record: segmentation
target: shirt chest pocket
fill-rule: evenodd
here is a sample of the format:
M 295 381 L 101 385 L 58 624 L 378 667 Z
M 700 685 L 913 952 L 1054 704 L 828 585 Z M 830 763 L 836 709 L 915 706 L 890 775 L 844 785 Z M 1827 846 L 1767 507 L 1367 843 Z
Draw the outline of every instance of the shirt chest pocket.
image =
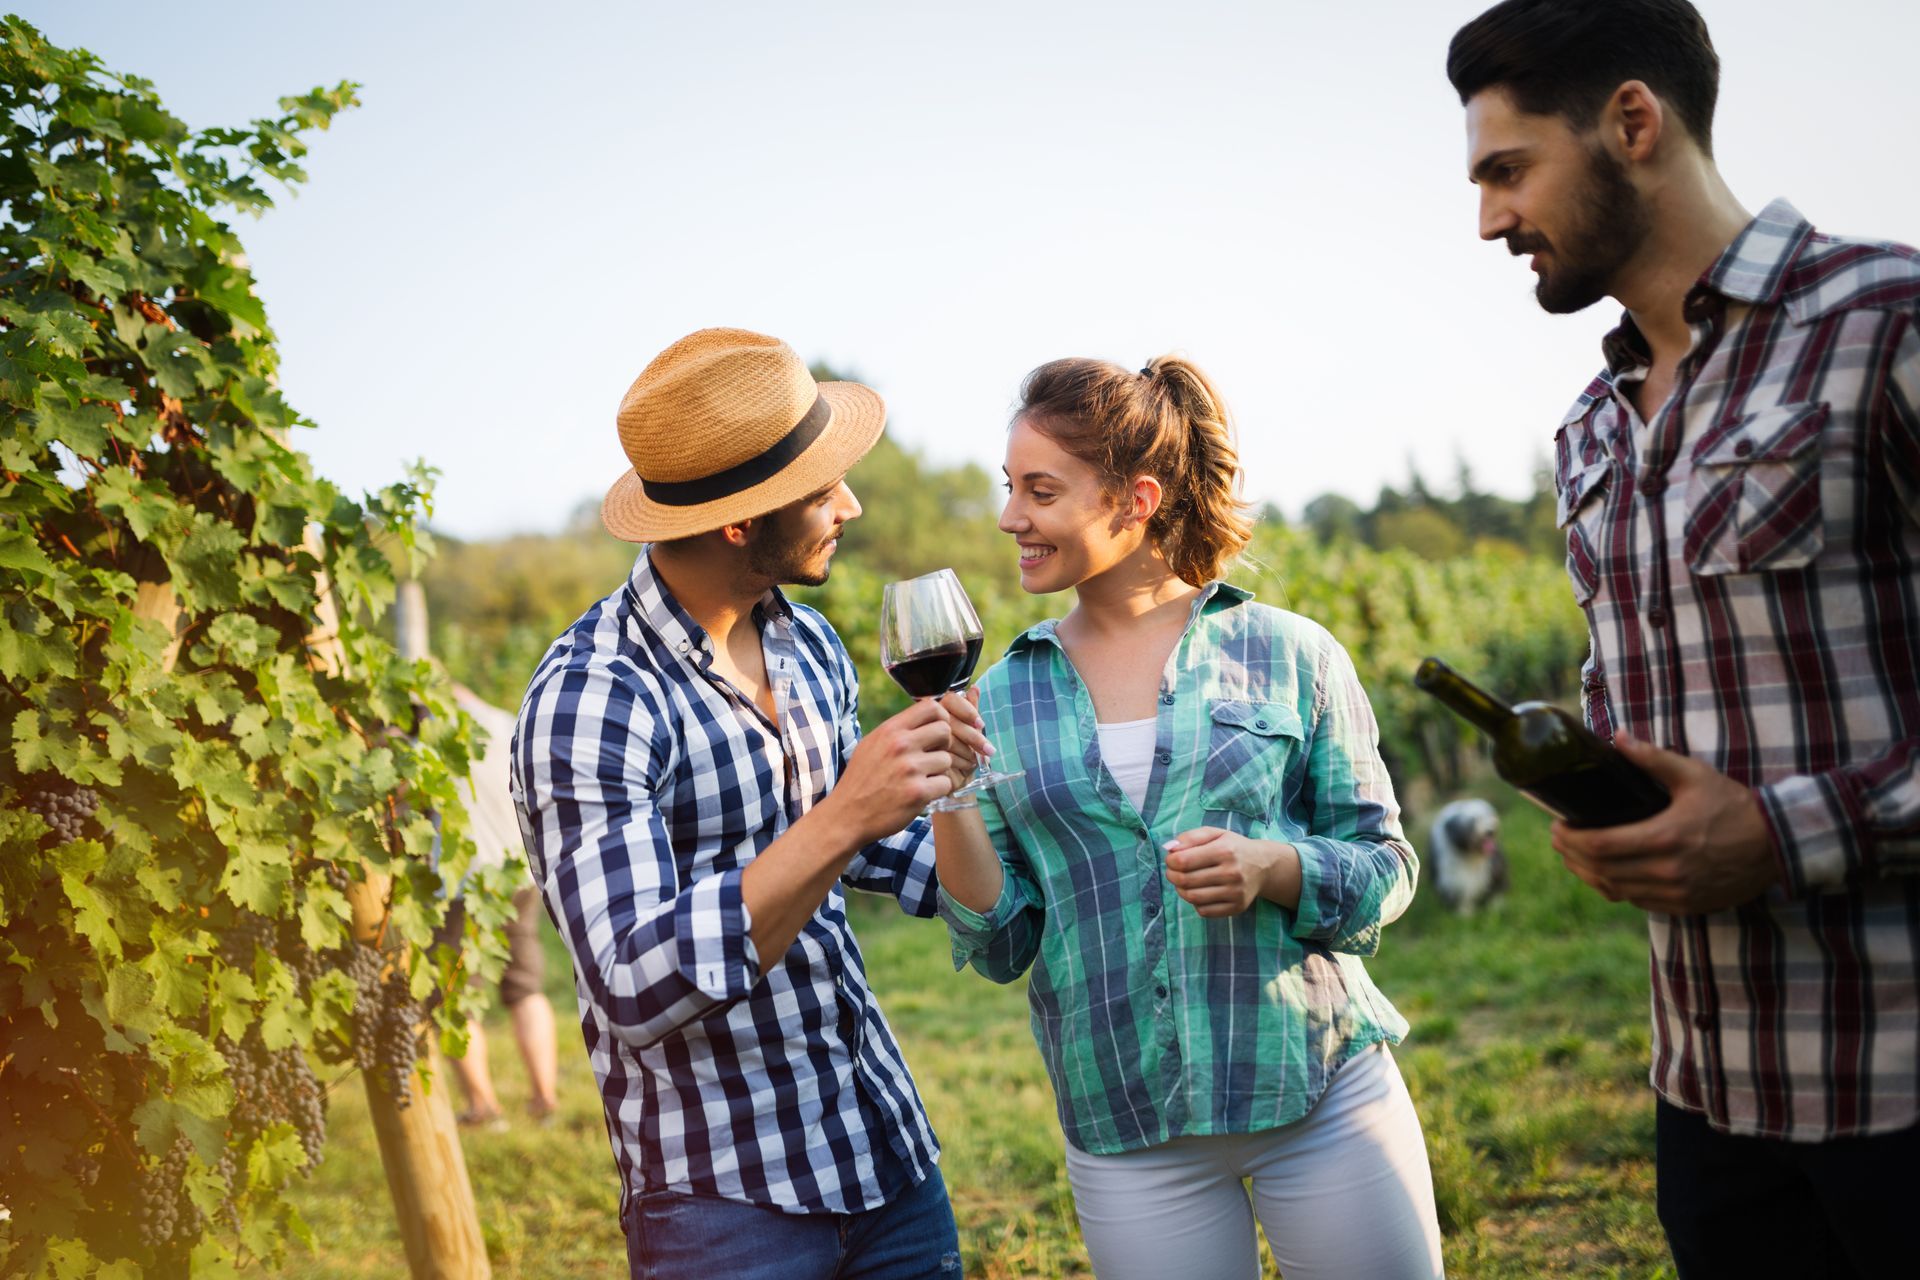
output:
M 1288 768 L 1297 760 L 1305 742 L 1300 714 L 1292 704 L 1223 698 L 1208 699 L 1209 723 L 1208 753 L 1203 776 L 1203 805 L 1206 810 L 1234 812 L 1263 821 L 1269 816 Z
M 1565 535 L 1567 543 L 1566 567 L 1577 603 L 1584 606 L 1594 598 L 1599 588 L 1599 550 L 1616 464 L 1610 459 L 1602 459 L 1571 473 L 1559 492 L 1555 521 Z
M 1770 408 L 1708 432 L 1693 449 L 1683 550 L 1691 572 L 1704 576 L 1797 569 L 1812 563 L 1825 545 L 1822 492 L 1823 451 L 1819 445 L 1831 411 L 1826 403 L 1805 403 Z

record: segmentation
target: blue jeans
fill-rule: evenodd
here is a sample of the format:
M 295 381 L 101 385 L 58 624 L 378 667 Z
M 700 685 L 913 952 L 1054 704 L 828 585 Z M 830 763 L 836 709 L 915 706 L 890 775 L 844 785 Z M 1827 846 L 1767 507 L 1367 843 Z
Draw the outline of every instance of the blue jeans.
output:
M 632 1280 L 864 1280 L 958 1280 L 962 1273 L 955 1224 L 943 1179 L 936 1166 L 928 1178 L 879 1208 L 851 1214 L 795 1214 L 720 1198 L 665 1191 L 645 1192 L 630 1202 L 624 1223 Z

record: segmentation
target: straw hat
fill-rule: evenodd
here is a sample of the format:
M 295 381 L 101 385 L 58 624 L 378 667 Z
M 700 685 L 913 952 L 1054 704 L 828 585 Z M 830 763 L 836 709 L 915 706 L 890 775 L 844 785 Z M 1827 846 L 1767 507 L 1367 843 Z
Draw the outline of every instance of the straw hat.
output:
M 745 330 L 716 328 L 697 331 L 671 345 L 651 362 L 626 392 L 617 415 L 618 434 L 633 467 L 610 488 L 602 507 L 603 523 L 616 537 L 637 543 L 692 536 L 765 514 L 830 486 L 871 449 L 883 430 L 886 409 L 877 392 L 851 382 L 817 383 L 794 351 L 777 339 Z

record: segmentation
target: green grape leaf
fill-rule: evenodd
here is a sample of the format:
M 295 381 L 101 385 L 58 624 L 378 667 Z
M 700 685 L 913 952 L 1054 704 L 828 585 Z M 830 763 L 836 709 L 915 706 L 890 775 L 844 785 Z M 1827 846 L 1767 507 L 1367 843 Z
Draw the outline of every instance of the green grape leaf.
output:
M 154 530 L 181 517 L 186 508 L 174 500 L 165 486 L 136 476 L 128 467 L 108 467 L 96 477 L 92 489 L 95 503 L 102 511 L 119 514 L 127 521 L 136 538 L 144 541 L 150 538 Z
M 20 570 L 49 578 L 55 573 L 53 562 L 31 537 L 23 530 L 0 525 L 0 568 Z
M 197 295 L 216 306 L 245 328 L 243 332 L 248 336 L 262 332 L 268 328 L 264 306 L 252 292 L 251 274 L 241 268 L 220 264 L 215 264 L 195 278 L 193 286 Z
M 248 1154 L 247 1167 L 247 1182 L 253 1189 L 276 1190 L 302 1169 L 305 1162 L 305 1153 L 293 1125 L 282 1122 L 272 1125 L 256 1140 Z
M 252 1019 L 252 1007 L 259 995 L 250 973 L 222 964 L 210 967 L 207 996 L 210 1022 L 215 1032 L 225 1034 L 229 1040 L 239 1041 Z
M 116 965 L 107 973 L 105 1010 L 114 1025 L 139 1041 L 143 1041 L 162 1025 L 165 1015 L 154 999 L 156 990 L 154 979 L 138 967 Z
M 345 896 L 324 881 L 310 883 L 299 906 L 300 931 L 305 944 L 315 950 L 329 949 L 339 942 L 343 926 L 351 921 L 351 908 Z
M 235 904 L 269 916 L 278 915 L 285 902 L 292 873 L 289 852 L 282 846 L 251 842 L 244 842 L 229 850 L 228 860 L 219 882 L 220 890 Z
M 221 1120 L 204 1117 L 180 1105 L 164 1094 L 156 1094 L 139 1103 L 131 1113 L 141 1147 L 154 1154 L 164 1153 L 177 1136 L 185 1135 L 203 1159 L 209 1154 L 217 1154 L 225 1144 L 225 1127 Z
M 207 991 L 197 964 L 202 962 L 190 940 L 177 934 L 163 935 L 156 926 L 156 943 L 152 951 L 138 961 L 138 965 L 154 981 L 156 997 L 172 1018 L 186 1019 L 196 1015 L 205 1005 Z
M 344 1040 L 350 1035 L 351 1015 L 356 997 L 356 988 L 348 975 L 338 970 L 329 970 L 314 981 L 309 992 L 312 1019 L 316 1035 L 334 1034 Z
M 190 1256 L 190 1274 L 194 1280 L 228 1280 L 243 1274 L 235 1265 L 232 1253 L 218 1236 L 209 1234 L 201 1238 L 195 1245 Z

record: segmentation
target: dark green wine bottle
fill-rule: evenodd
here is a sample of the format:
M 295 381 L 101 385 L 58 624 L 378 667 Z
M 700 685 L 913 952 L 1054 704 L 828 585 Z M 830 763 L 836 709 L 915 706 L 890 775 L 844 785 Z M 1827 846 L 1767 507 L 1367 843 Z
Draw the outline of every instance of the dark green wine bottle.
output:
M 1422 662 L 1414 677 L 1415 684 L 1482 731 L 1492 741 L 1494 766 L 1499 776 L 1549 812 L 1576 827 L 1605 827 L 1640 821 L 1666 808 L 1671 798 L 1665 787 L 1560 707 L 1536 700 L 1508 706 L 1431 656 Z

